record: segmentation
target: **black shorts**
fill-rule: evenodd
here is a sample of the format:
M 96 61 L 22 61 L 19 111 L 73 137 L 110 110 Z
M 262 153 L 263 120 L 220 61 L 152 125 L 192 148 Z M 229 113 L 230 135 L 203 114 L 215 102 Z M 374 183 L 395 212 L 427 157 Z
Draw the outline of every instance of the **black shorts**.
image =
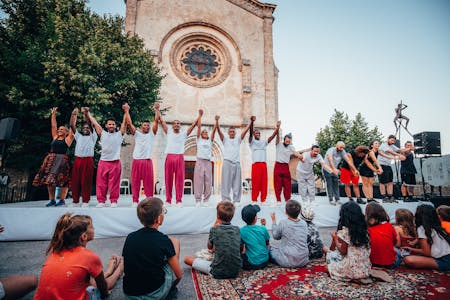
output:
M 360 168 L 359 170 L 360 176 L 367 177 L 374 177 L 375 175 L 373 171 L 368 167 L 366 166 L 368 165 L 363 164 Z
M 393 174 L 391 166 L 381 165 L 383 172 L 381 175 L 378 175 L 379 181 L 381 184 L 385 184 L 393 182 Z
M 416 178 L 415 174 L 408 174 L 402 173 L 401 176 L 402 183 L 408 185 L 416 185 Z

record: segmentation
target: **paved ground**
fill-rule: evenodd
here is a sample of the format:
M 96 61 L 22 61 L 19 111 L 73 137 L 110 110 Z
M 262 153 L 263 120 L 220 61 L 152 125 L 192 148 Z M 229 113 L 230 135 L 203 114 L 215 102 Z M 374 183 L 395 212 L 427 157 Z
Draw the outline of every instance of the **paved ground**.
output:
M 0 270 L 0 277 L 16 274 L 39 274 L 41 266 L 45 259 L 45 251 L 49 241 L 26 241 L 24 242 L 0 242 L 0 259 L 1 263 Z M 183 270 L 183 277 L 176 289 L 172 291 L 169 299 L 195 299 L 196 295 L 191 275 L 190 268 L 182 263 L 183 257 L 187 255 L 191 255 L 205 247 L 208 236 L 207 234 L 197 234 L 195 235 L 176 235 L 175 237 L 179 239 L 181 243 L 181 256 L 180 260 Z M 108 260 L 110 255 L 114 253 L 121 254 L 125 237 L 119 238 L 113 238 L 97 239 L 90 242 L 88 247 L 100 255 L 105 264 Z M 114 289 L 112 294 L 109 299 L 123 299 L 122 284 L 122 280 L 120 279 Z M 331 241 L 329 233 L 335 228 L 321 228 L 320 231 L 324 245 L 329 246 Z M 31 293 L 23 299 L 32 299 L 33 293 Z

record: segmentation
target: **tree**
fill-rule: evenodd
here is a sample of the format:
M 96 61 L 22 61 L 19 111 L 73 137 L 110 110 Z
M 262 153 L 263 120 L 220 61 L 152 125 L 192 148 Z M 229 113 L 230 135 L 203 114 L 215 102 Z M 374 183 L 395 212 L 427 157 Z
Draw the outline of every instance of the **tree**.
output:
M 346 145 L 346 150 L 351 150 L 355 148 L 359 145 L 364 145 L 369 146 L 370 142 L 374 140 L 381 140 L 383 137 L 381 133 L 376 126 L 374 128 L 370 129 L 367 123 L 360 113 L 356 115 L 354 120 L 351 120 L 348 115 L 336 110 L 330 119 L 330 124 L 325 126 L 324 128 L 320 130 L 316 137 L 317 142 L 321 150 L 323 156 L 329 147 L 333 147 L 338 141 L 343 141 Z
M 144 50 L 143 41 L 136 36 L 130 36 L 122 34 L 123 20 L 117 16 L 100 16 L 90 11 L 86 6 L 86 0 L 0 0 L 0 8 L 3 12 L 0 27 L 0 95 L 2 103 L 0 110 L 0 118 L 11 116 L 20 119 L 22 124 L 21 139 L 18 143 L 9 148 L 9 164 L 18 168 L 35 169 L 48 149 L 50 140 L 49 109 L 54 106 L 59 107 L 58 124 L 68 124 L 71 111 L 74 107 L 89 106 L 96 118 L 104 120 L 108 117 L 113 117 L 120 121 L 122 116 L 121 103 L 129 102 L 134 121 L 138 122 L 148 119 L 154 113 L 149 110 L 157 98 L 162 78 L 160 71 L 151 58 L 149 51 Z

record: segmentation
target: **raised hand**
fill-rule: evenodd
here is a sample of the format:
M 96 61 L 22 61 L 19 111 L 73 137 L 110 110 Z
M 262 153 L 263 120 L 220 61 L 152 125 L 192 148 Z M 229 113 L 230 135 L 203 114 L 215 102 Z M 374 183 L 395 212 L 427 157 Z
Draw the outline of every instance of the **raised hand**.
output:
M 203 109 L 199 109 L 198 112 L 200 117 L 203 116 L 204 113 Z
M 217 116 L 216 114 L 215 119 L 217 122 L 220 118 L 220 116 L 218 115 Z
M 281 124 L 281 121 L 280 120 L 276 122 L 276 128 L 279 129 Z
M 79 111 L 78 108 L 74 108 L 72 112 L 72 114 L 77 115 Z
M 56 114 L 58 107 L 54 107 L 52 108 L 51 109 L 51 114 Z
M 124 103 L 122 106 L 122 108 L 124 111 L 125 112 L 129 111 L 130 107 L 128 104 L 129 103 Z
M 250 120 L 252 121 L 250 122 L 255 122 L 256 118 L 256 116 L 251 116 Z
M 158 103 L 154 103 L 153 108 L 155 111 L 159 110 L 160 108 L 160 104 Z

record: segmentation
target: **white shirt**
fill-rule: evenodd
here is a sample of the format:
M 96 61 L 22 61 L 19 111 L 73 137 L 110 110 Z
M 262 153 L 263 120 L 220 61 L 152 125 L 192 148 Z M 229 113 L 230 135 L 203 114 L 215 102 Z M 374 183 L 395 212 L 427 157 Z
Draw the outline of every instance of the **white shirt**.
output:
M 380 151 L 385 152 L 389 150 L 392 150 L 393 152 L 397 152 L 399 149 L 395 144 L 389 145 L 385 142 L 386 143 L 382 143 L 379 149 Z M 392 159 L 384 157 L 385 156 L 379 155 L 378 155 L 377 159 L 380 164 L 381 165 L 385 165 L 390 166 L 391 164 Z M 391 154 L 389 153 L 384 153 L 387 155 L 391 156 Z
M 240 136 L 236 136 L 236 137 L 232 139 L 228 138 L 230 137 L 224 136 L 223 142 L 224 148 L 224 160 L 227 160 L 236 163 L 240 162 L 240 145 L 242 141 Z
M 120 155 L 121 145 L 123 140 L 123 136 L 120 131 L 116 131 L 112 133 L 106 132 L 108 131 L 103 130 L 100 139 L 101 151 L 101 155 L 100 160 L 107 161 L 114 161 L 120 159 Z
M 146 134 L 143 133 L 137 130 L 136 129 L 134 136 L 135 141 L 135 145 L 133 153 L 133 159 L 151 159 L 152 155 L 152 144 L 155 136 L 152 130 L 151 130 Z
M 167 143 L 165 153 L 168 154 L 184 154 L 184 147 L 187 137 L 187 135 L 186 130 L 180 130 L 179 133 L 175 133 L 172 128 L 168 128 L 167 137 Z
M 281 142 L 276 145 L 276 162 L 283 163 L 289 163 L 290 159 L 290 157 L 295 150 L 294 146 L 291 144 L 290 144 L 286 146 Z
M 266 162 L 266 149 L 268 144 L 267 140 L 257 140 L 253 138 L 250 144 L 250 148 L 252 152 L 252 159 L 253 163 L 258 162 Z
M 311 152 L 306 152 L 302 154 L 303 156 L 303 162 L 301 161 L 300 160 L 297 166 L 297 172 L 303 175 L 309 175 L 313 173 L 313 167 L 314 163 L 318 162 L 320 163 L 324 162 L 323 158 L 320 153 L 315 157 L 311 157 Z
M 75 156 L 78 157 L 93 157 L 94 155 L 94 149 L 98 136 L 96 132 L 94 131 L 88 135 L 83 135 L 76 131 L 74 135 L 74 137 L 76 141 L 75 152 Z
M 197 139 L 197 158 L 199 158 L 207 160 L 211 160 L 212 154 L 212 143 L 211 139 L 204 139 L 200 137 L 198 138 Z
M 437 233 L 434 229 L 432 229 L 431 238 L 432 236 L 433 243 L 431 246 L 431 257 L 435 258 L 439 258 L 450 254 L 450 246 L 445 239 L 444 239 L 439 235 Z M 426 239 L 425 231 L 423 227 L 424 226 L 420 226 L 417 228 L 418 238 L 422 238 Z

